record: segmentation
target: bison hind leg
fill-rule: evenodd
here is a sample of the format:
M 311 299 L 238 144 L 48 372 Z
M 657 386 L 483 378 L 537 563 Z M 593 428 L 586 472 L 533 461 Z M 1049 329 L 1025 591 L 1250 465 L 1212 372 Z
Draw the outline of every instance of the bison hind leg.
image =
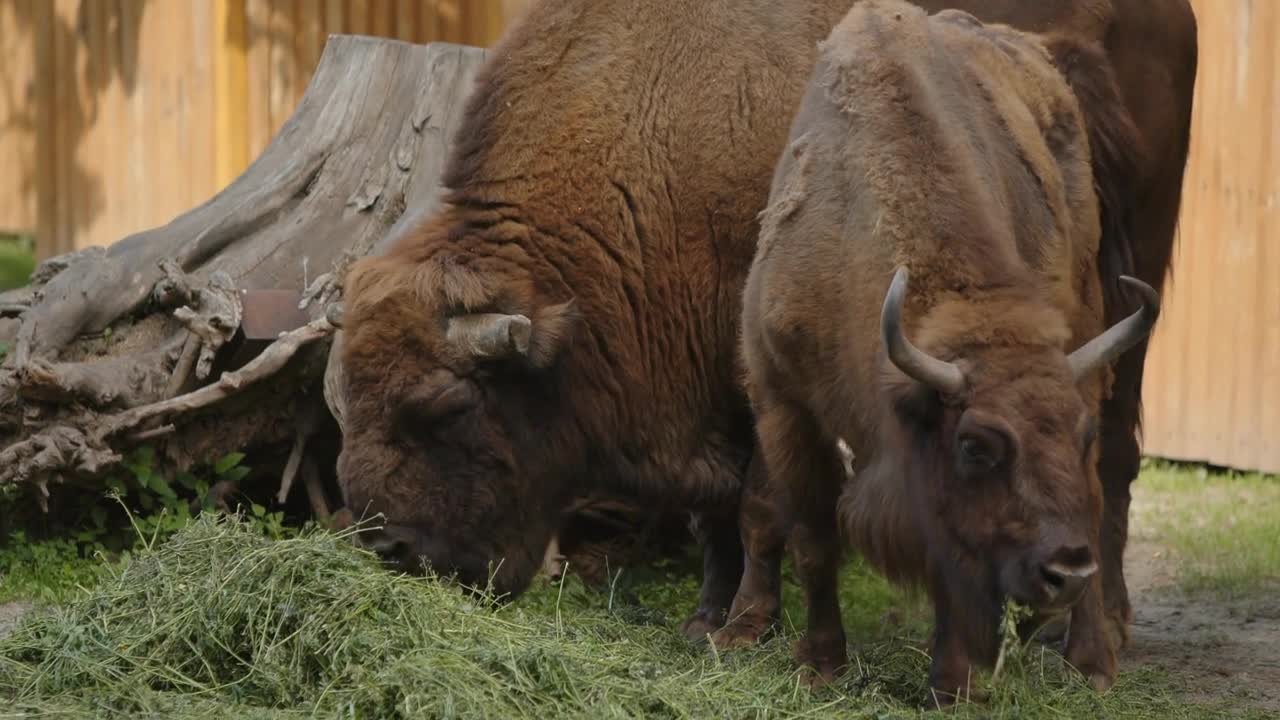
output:
M 762 455 L 756 451 L 749 465 L 738 516 L 744 555 L 744 571 L 725 626 L 711 636 L 716 648 L 728 649 L 753 646 L 765 640 L 779 624 L 781 599 L 781 563 L 786 539 L 782 521 L 781 496 L 770 487 Z
M 838 572 L 842 562 L 843 548 L 837 524 L 836 510 L 845 475 L 839 456 L 831 449 L 836 445 L 809 411 L 788 401 L 757 403 L 757 424 L 761 447 L 770 480 L 783 494 L 789 518 L 788 534 L 797 576 L 806 596 L 807 624 L 805 634 L 793 647 L 795 660 L 806 670 L 805 681 L 810 684 L 825 684 L 840 675 L 847 667 L 847 648 L 838 594 Z

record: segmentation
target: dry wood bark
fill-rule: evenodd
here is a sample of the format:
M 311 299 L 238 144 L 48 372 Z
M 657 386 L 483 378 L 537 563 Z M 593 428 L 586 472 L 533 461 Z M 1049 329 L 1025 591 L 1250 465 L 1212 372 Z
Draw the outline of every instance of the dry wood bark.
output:
M 131 235 L 106 248 L 91 248 L 42 262 L 28 287 L 0 295 L 0 340 L 12 347 L 0 368 L 0 483 L 69 481 L 91 485 L 138 442 L 161 442 L 163 460 L 176 469 L 248 446 L 279 442 L 305 448 L 304 404 L 319 396 L 340 403 L 333 365 L 326 362 L 334 327 L 325 317 L 328 304 L 340 298 L 344 270 L 355 258 L 384 249 L 412 216 L 433 211 L 440 200 L 439 175 L 464 101 L 485 51 L 441 42 L 423 46 L 390 40 L 338 35 L 330 38 L 309 87 L 292 117 L 244 174 L 216 196 L 164 226 Z M 239 334 L 242 290 L 284 289 L 298 292 L 311 322 L 283 336 L 237 370 L 247 343 Z M 289 482 L 303 464 L 300 456 L 289 466 Z

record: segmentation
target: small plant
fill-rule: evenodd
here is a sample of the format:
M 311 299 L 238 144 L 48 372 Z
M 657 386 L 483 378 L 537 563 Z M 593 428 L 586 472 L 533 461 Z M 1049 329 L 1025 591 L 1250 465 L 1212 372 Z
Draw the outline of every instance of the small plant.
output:
M 127 561 L 133 552 L 161 543 L 189 524 L 200 513 L 220 511 L 211 489 L 216 484 L 236 484 L 249 475 L 252 469 L 242 464 L 246 456 L 236 451 L 206 466 L 170 475 L 158 470 L 154 448 L 142 447 L 125 456 L 119 471 L 107 477 L 101 495 L 66 487 L 57 505 L 54 521 L 37 533 L 22 529 L 11 530 L 0 541 L 0 600 L 22 598 L 45 602 L 62 601 L 80 585 L 93 579 L 103 569 Z M 285 514 L 252 502 L 244 511 L 246 525 L 269 539 L 281 539 L 296 534 L 297 530 L 286 525 Z M 0 489 L 0 510 L 15 518 L 30 512 L 33 503 L 25 488 L 9 486 Z M 42 515 L 31 523 L 46 521 Z

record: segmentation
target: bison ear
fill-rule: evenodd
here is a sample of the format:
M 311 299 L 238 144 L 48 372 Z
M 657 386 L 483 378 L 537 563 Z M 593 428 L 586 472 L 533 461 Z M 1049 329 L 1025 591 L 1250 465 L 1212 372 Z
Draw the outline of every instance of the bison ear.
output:
M 568 343 L 580 318 L 575 298 L 566 302 L 541 308 L 534 313 L 528 359 L 533 366 L 539 368 L 549 367 Z

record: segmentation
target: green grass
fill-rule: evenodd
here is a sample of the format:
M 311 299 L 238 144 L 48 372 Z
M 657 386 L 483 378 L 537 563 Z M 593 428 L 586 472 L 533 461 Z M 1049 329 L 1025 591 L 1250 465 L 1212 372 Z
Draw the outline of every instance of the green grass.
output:
M 0 233 L 0 292 L 25 285 L 36 264 L 33 256 L 31 238 Z
M 60 605 L 31 614 L 0 646 L 0 695 L 8 712 L 66 716 L 193 717 L 292 717 L 693 718 L 914 717 L 924 714 L 926 656 L 918 648 L 919 628 L 897 631 L 878 622 L 881 615 L 904 601 L 856 566 L 845 580 L 855 651 L 853 668 L 835 688 L 812 692 L 798 685 L 786 635 L 758 649 L 715 655 L 680 638 L 675 625 L 696 596 L 695 582 L 678 567 L 620 574 L 609 591 L 589 591 L 571 578 L 563 583 L 540 582 L 519 602 L 503 605 L 463 594 L 448 584 L 387 573 L 343 536 L 311 529 L 284 540 L 270 540 L 249 524 L 208 513 L 165 543 L 139 552 L 95 586 Z M 1222 718 L 1210 707 L 1183 704 L 1173 697 L 1169 679 L 1148 670 L 1123 673 L 1114 690 L 1100 696 L 1085 687 L 1054 654 L 1035 646 L 1013 652 L 987 706 L 963 706 L 954 716 L 993 718 Z
M 1254 474 L 1223 475 L 1177 468 L 1166 464 L 1152 464 L 1144 472 L 1135 488 L 1134 523 L 1139 524 L 1171 552 L 1178 570 L 1177 583 L 1186 591 L 1207 593 L 1226 599 L 1240 599 L 1280 587 L 1280 479 Z
M 16 600 L 27 600 L 42 605 L 67 601 L 83 589 L 93 585 L 107 572 L 108 566 L 99 558 L 85 557 L 75 543 L 66 539 L 25 542 L 25 537 L 20 533 L 13 536 L 0 552 L 0 603 Z

